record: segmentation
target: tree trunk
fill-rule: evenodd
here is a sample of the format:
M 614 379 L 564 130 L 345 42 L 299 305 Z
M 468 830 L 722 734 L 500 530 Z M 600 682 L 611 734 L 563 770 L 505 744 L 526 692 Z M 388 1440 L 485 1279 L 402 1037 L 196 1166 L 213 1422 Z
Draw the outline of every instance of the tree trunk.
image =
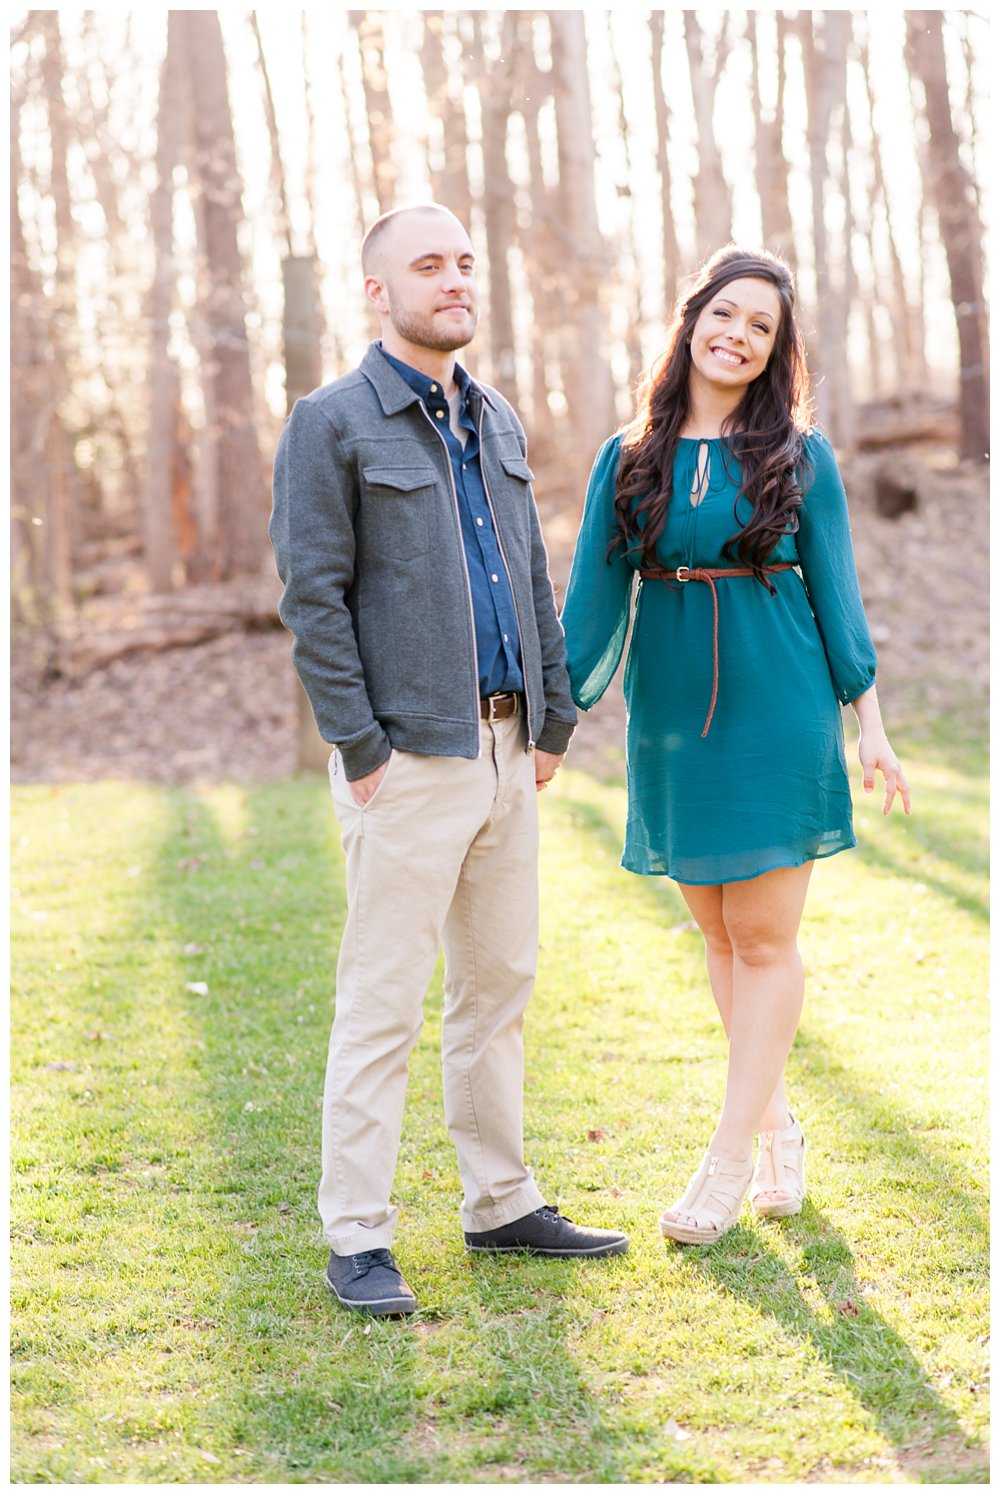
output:
M 49 426 L 56 421 L 49 329 L 52 321 L 43 308 L 44 297 L 38 279 L 30 263 L 19 211 L 18 190 L 22 177 L 19 143 L 20 119 L 12 95 L 10 139 L 10 352 L 11 358 L 10 425 L 11 597 L 13 622 L 29 626 L 40 624 L 47 618 L 52 590 L 58 578 L 49 574 L 46 564 L 46 523 L 52 508 L 49 471 L 45 460 Z
M 292 253 L 290 221 L 285 176 L 282 160 L 276 113 L 268 68 L 256 13 L 251 13 L 250 24 L 255 43 L 258 66 L 260 71 L 266 119 L 270 144 L 270 168 L 269 173 L 274 202 L 273 208 L 276 233 L 286 254 Z
M 557 394 L 561 372 L 560 341 L 566 322 L 562 300 L 562 282 L 556 268 L 562 250 L 555 238 L 551 193 L 544 176 L 539 115 L 551 99 L 551 77 L 539 69 L 534 52 L 534 13 L 518 12 L 521 110 L 525 133 L 531 222 L 517 221 L 517 232 L 526 270 L 531 305 L 530 340 L 532 381 L 531 408 L 534 450 L 546 459 L 555 459 L 559 451 L 562 423 L 548 396 Z
M 349 11 L 349 21 L 357 32 L 361 61 L 361 72 L 366 108 L 374 187 L 380 215 L 394 207 L 396 191 L 396 173 L 392 155 L 392 145 L 395 133 L 385 61 L 384 37 L 380 12 Z
M 508 120 L 512 99 L 512 78 L 517 44 L 515 16 L 507 11 L 504 16 L 499 57 L 493 63 L 487 63 L 478 14 L 474 15 L 478 67 L 477 88 L 480 99 L 482 125 L 483 193 L 482 201 L 489 266 L 489 334 L 491 381 L 516 408 L 518 403 L 512 297 L 508 260 L 514 239 L 514 215 L 510 209 L 515 191 L 509 177 L 506 157 Z
M 728 13 L 724 17 L 717 42 L 715 64 L 710 74 L 704 56 L 704 39 L 694 11 L 684 11 L 684 31 L 698 138 L 698 170 L 693 184 L 698 256 L 699 260 L 726 244 L 731 238 L 732 208 L 731 193 L 722 169 L 721 157 L 715 137 L 713 119 L 716 93 L 728 49 L 727 29 Z
M 560 229 L 564 252 L 564 293 L 574 355 L 563 368 L 563 382 L 569 404 L 569 417 L 575 437 L 569 459 L 574 487 L 581 498 L 595 443 L 611 431 L 615 423 L 615 409 L 606 338 L 606 313 L 602 293 L 608 274 L 607 253 L 598 222 L 595 187 L 595 153 L 583 12 L 551 10 L 552 70 L 558 141 Z
M 468 229 L 471 216 L 471 192 L 468 173 L 468 133 L 464 108 L 455 100 L 452 82 L 453 72 L 446 63 L 444 45 L 450 15 L 440 11 L 423 11 L 423 42 L 420 55 L 430 119 L 434 122 L 435 138 L 428 140 L 428 165 L 434 201 L 450 209 Z
M 284 312 L 284 358 L 286 374 L 286 410 L 290 413 L 296 401 L 309 393 L 322 383 L 322 354 L 321 345 L 322 313 L 317 280 L 317 262 L 313 257 L 286 257 L 283 262 Z M 320 736 L 307 695 L 296 674 L 295 689 L 298 726 L 297 766 L 303 771 L 326 772 L 331 748 Z
M 663 81 L 664 11 L 650 12 L 650 26 L 652 49 L 652 74 L 656 129 L 656 160 L 660 186 L 662 240 L 664 321 L 670 323 L 675 308 L 680 267 L 680 255 L 675 228 L 671 198 L 671 171 L 668 149 L 670 134 L 670 113 Z
M 971 181 L 960 154 L 950 106 L 940 11 L 907 12 L 907 63 L 922 89 L 929 136 L 926 160 L 928 168 L 927 195 L 936 212 L 946 256 L 958 334 L 960 366 L 960 456 L 985 461 L 989 450 L 989 403 L 982 256 L 982 229 L 978 220 Z
M 816 409 L 820 422 L 836 445 L 850 445 L 853 420 L 848 379 L 846 338 L 849 308 L 845 296 L 849 243 L 831 243 L 826 220 L 826 198 L 831 183 L 829 168 L 832 140 L 843 157 L 847 12 L 801 12 L 800 25 L 806 83 L 815 278 L 815 313 L 817 336 L 808 357 L 815 381 Z
M 626 111 L 624 84 L 614 45 L 612 12 L 606 12 L 609 79 L 617 105 L 619 129 L 624 159 L 624 174 L 617 186 L 619 196 L 628 200 L 628 213 L 614 258 L 616 267 L 614 282 L 624 314 L 622 337 L 628 361 L 628 388 L 634 389 L 642 375 L 643 361 L 640 332 L 643 322 L 641 276 L 633 185 L 634 179 L 629 125 Z
M 247 336 L 239 230 L 243 220 L 242 193 L 238 172 L 221 31 L 216 11 L 182 11 L 177 13 L 187 36 L 192 95 L 196 177 L 201 209 L 197 215 L 209 362 L 203 373 L 212 404 L 208 454 L 217 470 L 218 520 L 214 541 L 215 571 L 220 580 L 259 570 L 265 555 L 268 503 L 256 430 L 252 377 Z
M 923 371 L 917 349 L 915 330 L 916 314 L 910 304 L 893 222 L 881 150 L 881 142 L 876 123 L 869 51 L 866 39 L 860 55 L 861 68 L 866 85 L 871 144 L 870 157 L 872 175 L 871 209 L 872 229 L 877 218 L 883 219 L 889 259 L 893 340 L 898 372 L 898 382 L 905 393 L 914 390 L 922 380 Z
M 747 12 L 747 35 L 750 44 L 753 116 L 756 122 L 755 154 L 756 158 L 756 180 L 759 192 L 763 245 L 784 260 L 794 272 L 796 265 L 794 233 L 789 203 L 789 170 L 783 147 L 785 66 L 784 53 L 786 24 L 780 12 L 775 15 L 775 57 L 777 73 L 774 107 L 764 104 L 761 93 L 756 13 L 751 10 Z
M 174 529 L 174 454 L 180 396 L 179 369 L 169 353 L 169 320 L 173 307 L 176 276 L 173 235 L 173 172 L 182 152 L 178 133 L 183 127 L 183 106 L 180 92 L 184 85 L 178 53 L 177 12 L 168 12 L 166 53 L 161 69 L 157 124 L 156 179 L 149 201 L 150 226 L 155 256 L 155 270 L 147 301 L 147 315 L 150 328 L 149 411 L 146 474 L 143 497 L 142 526 L 145 557 L 153 591 L 164 592 L 172 587 L 176 547 Z
M 76 233 L 72 211 L 67 158 L 69 146 L 68 120 L 63 91 L 63 67 L 58 11 L 37 13 L 44 37 L 42 72 L 46 94 L 51 154 L 50 194 L 54 209 L 56 237 L 56 267 L 51 326 L 56 355 L 53 369 L 58 420 L 49 431 L 47 458 L 51 463 L 50 507 L 46 527 L 49 568 L 56 600 L 61 608 L 72 607 L 72 573 L 80 519 L 80 488 L 73 444 L 65 422 L 65 409 L 74 369 L 78 361 L 77 339 L 78 327 L 75 253 Z

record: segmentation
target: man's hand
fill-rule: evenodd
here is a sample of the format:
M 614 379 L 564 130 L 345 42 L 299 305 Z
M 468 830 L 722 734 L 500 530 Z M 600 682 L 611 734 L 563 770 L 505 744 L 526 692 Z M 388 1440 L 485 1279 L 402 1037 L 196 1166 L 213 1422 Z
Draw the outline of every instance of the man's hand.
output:
M 562 754 L 557 755 L 546 752 L 536 747 L 534 751 L 535 780 L 536 792 L 540 792 L 553 779 L 562 760 Z
M 386 771 L 389 759 L 371 773 L 360 778 L 349 782 L 349 789 L 358 807 L 364 807 L 375 793 Z

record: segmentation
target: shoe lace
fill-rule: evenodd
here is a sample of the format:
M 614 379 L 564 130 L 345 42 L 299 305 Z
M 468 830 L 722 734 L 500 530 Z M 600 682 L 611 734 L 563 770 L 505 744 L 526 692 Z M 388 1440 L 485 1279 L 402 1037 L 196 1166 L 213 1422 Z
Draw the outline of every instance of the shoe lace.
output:
M 382 1248 L 362 1252 L 352 1255 L 352 1264 L 357 1275 L 362 1278 L 372 1269 L 376 1267 L 382 1267 L 390 1269 L 401 1277 L 401 1272 L 388 1249 Z
M 561 1214 L 559 1208 L 555 1206 L 544 1205 L 536 1211 L 538 1214 L 549 1216 L 554 1219 L 561 1218 L 565 1223 L 574 1223 L 566 1214 Z

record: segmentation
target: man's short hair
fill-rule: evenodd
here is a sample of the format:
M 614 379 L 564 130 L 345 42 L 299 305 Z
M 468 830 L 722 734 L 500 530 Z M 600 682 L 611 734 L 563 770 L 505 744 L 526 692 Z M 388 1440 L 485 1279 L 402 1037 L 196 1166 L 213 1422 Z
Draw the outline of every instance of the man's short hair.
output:
M 381 215 L 369 228 L 363 240 L 361 253 L 362 269 L 365 276 L 376 273 L 375 268 L 378 255 L 378 247 L 387 230 L 396 219 L 407 214 L 424 212 L 441 213 L 454 218 L 450 210 L 438 203 L 428 202 L 394 208 Z

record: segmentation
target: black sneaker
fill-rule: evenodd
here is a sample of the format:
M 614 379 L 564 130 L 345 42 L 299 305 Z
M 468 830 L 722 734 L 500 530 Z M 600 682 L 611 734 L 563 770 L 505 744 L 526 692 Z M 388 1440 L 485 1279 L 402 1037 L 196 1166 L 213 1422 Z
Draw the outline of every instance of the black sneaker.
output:
M 398 1316 L 413 1313 L 417 1305 L 414 1294 L 403 1278 L 391 1252 L 384 1247 L 351 1255 L 341 1255 L 331 1252 L 326 1275 L 327 1284 L 343 1305 L 373 1316 Z
M 624 1252 L 629 1244 L 627 1236 L 615 1231 L 577 1226 L 553 1207 L 543 1206 L 524 1217 L 495 1229 L 482 1232 L 465 1232 L 465 1241 L 469 1250 L 491 1252 L 525 1251 L 533 1254 L 556 1257 L 596 1257 L 614 1255 Z

